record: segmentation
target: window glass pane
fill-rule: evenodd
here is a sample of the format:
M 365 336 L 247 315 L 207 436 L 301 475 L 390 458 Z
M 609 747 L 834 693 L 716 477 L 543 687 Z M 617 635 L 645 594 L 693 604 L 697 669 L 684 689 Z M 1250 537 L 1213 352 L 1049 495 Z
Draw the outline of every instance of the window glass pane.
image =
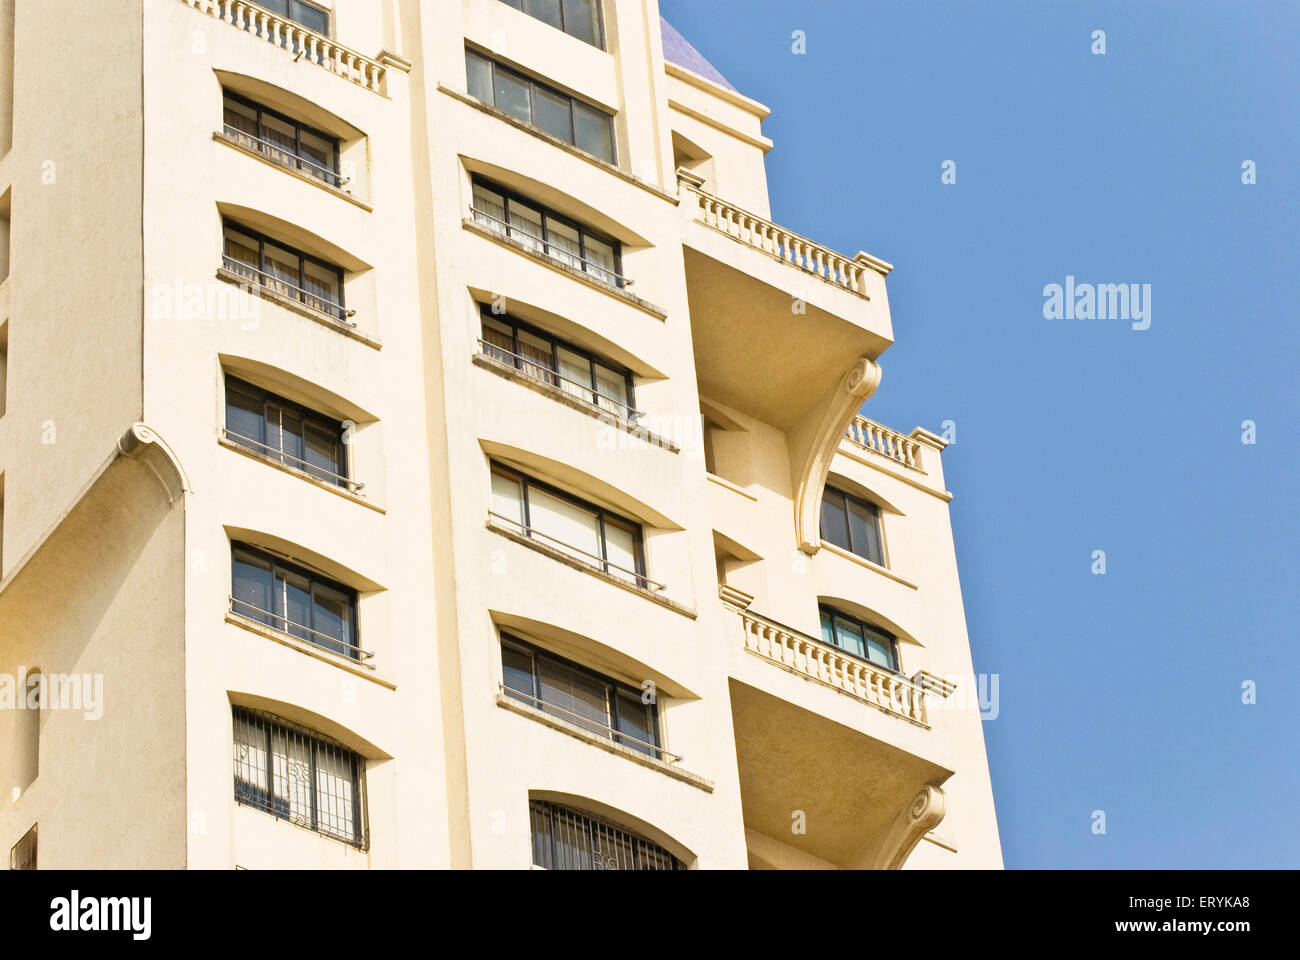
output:
M 317 633 L 325 636 L 313 635 L 311 641 L 342 655 L 355 658 L 358 654 L 353 650 L 352 629 L 352 601 L 346 594 L 322 584 L 315 584 L 311 627 Z
M 312 622 L 312 609 L 311 586 L 307 578 L 294 572 L 278 568 L 275 572 L 275 607 L 273 612 L 281 619 L 276 622 L 280 628 L 291 635 L 304 640 L 312 640 L 313 636 L 308 630 Z
M 311 747 L 301 736 L 277 729 L 272 730 L 273 775 L 273 787 L 276 800 L 284 805 L 287 815 L 292 822 L 312 827 L 312 795 L 314 788 L 311 778 Z
M 308 29 L 327 36 L 329 32 L 329 17 L 325 11 L 301 0 L 290 0 L 289 17 Z
M 569 143 L 573 143 L 573 129 L 570 102 L 567 97 L 559 96 L 539 87 L 534 87 L 534 122 L 537 127 Z
M 547 545 L 561 550 L 588 564 L 600 556 L 599 532 L 597 516 L 590 510 L 538 488 L 530 488 L 529 503 L 529 513 L 532 529 L 550 538 L 543 540 Z
M 605 536 L 606 558 L 610 566 L 607 572 L 622 579 L 633 580 L 637 572 L 637 561 L 636 536 L 634 531 L 607 519 L 605 526 Z
M 530 90 L 531 84 L 498 65 L 494 70 L 494 106 L 521 121 L 528 123 L 532 123 L 531 99 Z
M 562 26 L 560 7 L 560 0 L 526 0 L 526 9 L 529 14 L 557 28 Z
M 534 702 L 530 699 L 534 696 L 533 664 L 531 654 L 508 644 L 502 644 L 503 682 L 508 691 L 514 691 L 525 695 L 525 702 Z
M 865 645 L 862 629 L 860 625 L 843 617 L 836 616 L 835 621 L 835 637 L 836 645 L 848 652 L 859 657 L 865 657 Z
M 828 542 L 846 549 L 850 546 L 847 514 L 843 496 L 827 487 L 823 494 L 821 510 L 821 537 Z
M 896 670 L 898 666 L 895 654 L 895 646 L 892 640 L 880 631 L 876 631 L 867 626 L 864 631 L 867 644 L 866 657 L 871 661 L 892 670 Z
M 231 607 L 234 613 L 251 618 L 269 626 L 274 625 L 270 614 L 273 610 L 271 569 L 269 561 L 237 547 L 232 553 L 232 582 L 234 602 Z
M 500 517 L 523 526 L 524 516 L 521 485 L 518 480 L 498 473 L 494 471 L 491 476 L 491 512 Z
M 598 0 L 563 0 L 563 9 L 566 32 L 593 45 L 599 45 Z
M 246 105 L 227 98 L 224 102 L 224 121 L 228 133 L 244 134 L 251 138 L 255 138 L 259 136 L 256 110 Z
M 550 254 L 558 260 L 577 269 L 582 269 L 581 244 L 579 231 L 552 217 L 547 217 L 547 236 Z
M 548 383 L 554 383 L 553 368 L 552 343 L 525 330 L 519 330 L 518 334 L 519 354 L 526 360 L 521 362 L 521 367 L 528 375 Z
M 853 552 L 862 557 L 878 564 L 882 564 L 883 560 L 876 508 L 872 505 L 864 504 L 851 500 L 847 500 L 849 529 Z
M 271 279 L 265 281 L 268 287 L 286 296 L 298 297 L 297 291 L 301 278 L 299 274 L 299 259 L 296 253 L 269 242 L 264 245 L 265 265 L 264 269 Z
M 254 282 L 260 282 L 259 272 L 260 266 L 260 249 L 258 240 L 242 232 L 233 226 L 226 225 L 223 232 L 224 240 L 223 250 L 226 268 Z
M 591 383 L 591 366 L 588 358 L 571 350 L 561 347 L 556 352 L 560 375 L 566 379 L 560 380 L 560 387 L 564 392 L 588 402 L 594 402 L 593 391 L 585 386 Z
M 466 51 L 467 77 L 467 88 L 470 95 L 484 103 L 493 104 L 492 67 L 490 61 Z
M 307 173 L 331 183 L 337 183 L 337 177 L 333 175 L 336 169 L 335 158 L 335 146 L 334 142 L 305 130 L 300 130 L 300 154 L 307 162 L 300 163 L 300 168 Z
M 263 115 L 261 128 L 263 140 L 268 142 L 262 148 L 265 153 L 277 162 L 291 166 L 296 166 L 296 131 L 294 126 L 270 115 Z
M 302 460 L 302 423 L 300 415 L 296 411 L 269 400 L 267 405 L 266 442 L 269 447 L 286 454 L 295 461 Z
M 544 710 L 549 706 L 557 709 L 548 711 L 593 732 L 608 735 L 608 717 L 606 699 L 606 685 L 595 678 L 543 656 L 537 656 L 538 686 Z
M 835 638 L 834 629 L 833 615 L 825 609 L 821 609 L 820 614 L 821 637 L 824 642 L 834 646 L 838 645 Z
M 604 409 L 621 417 L 629 416 L 626 378 L 624 374 L 597 363 L 594 366 L 599 405 Z
M 543 251 L 543 236 L 542 215 L 537 211 L 515 200 L 510 200 L 509 211 L 510 235 L 531 249 Z
M 514 364 L 514 335 L 513 328 L 494 319 L 483 316 L 483 339 L 488 346 L 485 351 L 491 356 L 506 363 Z
M 342 319 L 342 290 L 337 270 L 307 260 L 304 264 L 303 288 L 307 291 L 304 300 L 308 306 Z
M 303 458 L 309 466 L 307 471 L 321 479 L 334 483 L 342 483 L 336 478 L 343 475 L 342 446 L 339 430 L 321 422 L 307 420 L 304 426 L 304 451 Z
M 585 269 L 601 281 L 613 284 L 618 280 L 615 271 L 615 259 L 613 246 L 586 234 L 584 240 L 586 261 Z
M 234 718 L 234 750 L 236 798 L 266 806 L 268 799 L 269 760 L 266 749 L 268 739 L 263 728 L 244 715 L 236 714 Z
M 233 438 L 243 438 L 258 444 L 264 442 L 264 423 L 265 403 L 262 395 L 228 380 L 226 388 L 226 428 Z M 262 447 L 251 445 L 249 447 L 259 453 L 264 452 Z
M 329 744 L 316 744 L 316 784 L 317 830 L 345 839 L 354 839 L 357 833 L 354 814 L 358 797 L 355 796 L 357 773 L 355 759 L 350 753 Z
M 619 738 L 619 741 L 632 748 L 652 756 L 658 756 L 658 751 L 653 748 L 658 745 L 653 716 L 653 706 L 643 703 L 640 696 L 630 691 L 619 690 L 616 697 L 617 713 L 617 729 L 629 738 Z
M 476 183 L 473 187 L 473 205 L 475 212 L 475 220 L 494 230 L 501 232 L 505 231 L 506 210 L 503 196 Z
M 581 149 L 603 160 L 612 163 L 614 159 L 611 121 L 608 115 L 587 107 L 580 103 L 574 101 L 575 144 Z

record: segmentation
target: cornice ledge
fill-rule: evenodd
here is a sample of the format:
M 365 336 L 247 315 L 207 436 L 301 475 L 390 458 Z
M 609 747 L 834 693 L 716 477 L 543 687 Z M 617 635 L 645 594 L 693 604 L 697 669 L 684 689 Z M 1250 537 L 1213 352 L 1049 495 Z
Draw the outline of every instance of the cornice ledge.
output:
M 821 546 L 818 510 L 822 491 L 830 466 L 850 423 L 860 407 L 878 389 L 883 373 L 881 366 L 863 356 L 845 373 L 835 391 L 824 405 L 821 420 L 814 432 L 806 437 L 807 451 L 795 484 L 795 523 L 798 548 L 808 555 L 815 555 Z
M 174 451 L 157 432 L 142 422 L 136 422 L 119 439 L 117 444 L 119 452 L 124 456 L 144 463 L 156 477 L 167 495 L 169 504 L 173 503 L 184 494 L 193 492 L 188 476 Z

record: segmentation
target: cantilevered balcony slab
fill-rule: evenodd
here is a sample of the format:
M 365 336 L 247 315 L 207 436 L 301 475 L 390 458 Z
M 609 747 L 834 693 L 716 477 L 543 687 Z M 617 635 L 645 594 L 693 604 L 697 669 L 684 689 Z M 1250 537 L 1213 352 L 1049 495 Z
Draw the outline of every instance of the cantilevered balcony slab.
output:
M 877 358 L 893 340 L 885 283 L 890 266 L 863 253 L 849 259 L 702 192 L 685 178 L 680 184 L 685 266 L 697 371 L 703 393 L 785 430 L 802 421 L 819 398 L 829 370 L 838 375 L 858 357 Z

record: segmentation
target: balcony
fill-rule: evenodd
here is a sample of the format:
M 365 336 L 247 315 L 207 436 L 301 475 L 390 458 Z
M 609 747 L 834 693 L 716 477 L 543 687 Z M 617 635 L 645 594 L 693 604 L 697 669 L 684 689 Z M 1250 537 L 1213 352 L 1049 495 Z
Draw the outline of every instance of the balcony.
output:
M 845 435 L 850 444 L 862 449 L 868 450 L 922 474 L 927 472 L 922 468 L 921 451 L 922 443 L 892 430 L 862 416 L 857 416 L 850 424 Z
M 325 35 L 309 29 L 286 17 L 272 12 L 256 4 L 237 0 L 180 0 L 186 5 L 246 33 L 267 41 L 296 58 L 320 67 L 357 85 L 383 96 L 388 96 L 387 66 L 335 42 Z
M 682 171 L 679 176 L 685 266 L 697 371 L 702 394 L 789 432 L 811 417 L 825 391 L 862 356 L 874 360 L 892 343 L 893 336 L 884 279 L 892 267 L 864 252 L 849 258 L 700 189 L 699 180 Z

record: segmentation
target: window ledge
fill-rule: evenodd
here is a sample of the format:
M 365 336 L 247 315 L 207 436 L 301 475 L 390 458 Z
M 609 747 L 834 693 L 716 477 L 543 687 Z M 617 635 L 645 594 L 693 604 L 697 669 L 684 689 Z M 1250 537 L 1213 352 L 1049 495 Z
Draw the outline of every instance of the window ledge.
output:
M 711 794 L 714 790 L 714 783 L 698 775 L 589 731 L 573 723 L 498 692 L 496 698 L 498 706 L 522 715 L 595 746 L 661 772 Z
M 222 131 L 214 131 L 213 140 L 223 143 L 244 154 L 254 158 L 269 166 L 310 184 L 357 206 L 367 212 L 373 212 L 373 207 L 352 194 L 315 177 L 281 163 L 276 162 L 259 151 L 250 148 L 235 137 Z
M 895 581 L 913 590 L 919 589 L 917 585 L 895 573 L 887 568 L 859 556 L 832 543 L 822 540 L 820 545 L 828 551 Z
M 381 676 L 377 676 L 375 671 L 349 658 L 334 654 L 287 634 L 273 629 L 252 619 L 227 611 L 225 618 L 226 622 L 273 641 L 316 659 L 368 680 L 393 691 L 397 689 L 396 683 Z
M 697 612 L 689 607 L 594 568 L 554 548 L 548 546 L 494 521 L 490 518 L 485 522 L 488 529 L 527 548 L 540 552 L 573 568 L 665 607 L 691 619 L 697 619 Z
M 219 445 L 254 460 L 306 481 L 324 490 L 351 502 L 355 503 L 382 514 L 387 514 L 385 509 L 362 496 L 337 485 L 321 479 L 304 470 L 249 449 L 223 436 L 218 436 Z
M 572 395 L 557 386 L 545 383 L 524 374 L 514 366 L 477 351 L 472 356 L 472 362 L 506 378 L 524 385 L 608 425 L 615 426 L 627 433 L 649 444 L 658 446 L 673 453 L 681 452 L 676 443 L 651 432 L 631 421 L 617 416 L 602 408 Z
M 743 488 L 737 484 L 718 475 L 711 473 L 706 470 L 705 476 L 710 481 L 718 485 L 751 501 L 757 502 L 757 497 L 749 493 Z
M 585 272 L 560 261 L 519 241 L 486 227 L 469 216 L 462 221 L 465 228 L 488 239 L 525 255 L 549 268 L 578 280 L 595 289 L 639 309 L 661 321 L 667 320 L 667 311 L 623 289 L 595 278 Z
M 563 140 L 517 118 L 491 105 L 484 103 L 465 92 L 440 82 L 437 87 L 439 91 L 452 97 L 479 111 L 494 117 L 528 134 L 557 147 L 574 156 L 627 182 L 676 205 L 681 202 L 677 194 L 667 192 L 648 182 L 627 172 L 620 167 L 596 157 Z
M 311 309 L 293 298 L 285 296 L 259 284 L 251 283 L 248 279 L 220 266 L 216 274 L 219 279 L 249 290 L 251 294 L 259 299 L 273 302 L 346 336 L 359 341 L 376 350 L 382 349 L 382 343 L 377 339 L 371 337 L 346 324 L 318 311 Z

